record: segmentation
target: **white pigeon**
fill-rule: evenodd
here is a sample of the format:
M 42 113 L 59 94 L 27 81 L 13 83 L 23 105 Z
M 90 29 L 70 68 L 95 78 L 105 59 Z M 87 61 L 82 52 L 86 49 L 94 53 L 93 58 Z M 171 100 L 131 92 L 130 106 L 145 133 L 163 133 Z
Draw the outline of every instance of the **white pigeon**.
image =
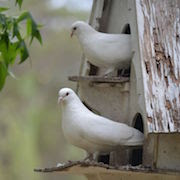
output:
M 59 96 L 58 101 L 61 105 L 62 111 L 62 127 L 63 133 L 68 142 L 74 145 L 87 151 L 88 155 L 87 159 L 92 159 L 94 153 L 103 153 L 105 154 L 114 150 L 121 146 L 143 146 L 144 135 L 138 130 L 127 125 L 123 123 L 118 123 L 104 117 L 97 115 L 86 108 L 79 98 L 72 89 L 64 88 L 59 91 Z
M 99 32 L 94 29 L 88 24 L 82 21 L 78 21 L 74 23 L 73 22 L 71 29 L 71 36 L 76 35 L 78 39 L 84 53 L 90 63 L 96 66 L 105 68 L 108 70 L 105 72 L 105 76 L 106 75 L 112 72 L 118 68 L 125 69 L 125 68 L 129 68 L 130 64 L 130 61 L 132 57 L 131 40 L 131 35 L 127 34 L 111 34 Z

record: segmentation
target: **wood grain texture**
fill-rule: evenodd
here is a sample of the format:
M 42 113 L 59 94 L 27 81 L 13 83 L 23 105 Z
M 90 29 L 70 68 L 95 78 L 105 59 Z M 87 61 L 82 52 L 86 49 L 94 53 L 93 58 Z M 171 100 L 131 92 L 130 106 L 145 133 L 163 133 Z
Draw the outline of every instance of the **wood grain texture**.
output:
M 145 96 L 145 103 L 147 115 L 148 131 L 151 132 L 180 132 L 180 0 L 158 0 L 160 1 L 152 0 L 136 0 L 137 17 L 140 48 L 142 73 L 143 77 L 144 90 Z

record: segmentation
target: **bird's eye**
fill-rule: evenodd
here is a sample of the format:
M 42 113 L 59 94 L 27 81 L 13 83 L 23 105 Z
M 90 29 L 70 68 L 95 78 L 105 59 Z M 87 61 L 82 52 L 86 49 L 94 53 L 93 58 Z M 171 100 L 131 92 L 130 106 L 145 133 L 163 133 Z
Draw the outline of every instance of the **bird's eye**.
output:
M 73 30 L 76 30 L 77 28 L 78 27 L 74 27 Z
M 67 97 L 69 94 L 69 92 L 67 92 L 66 95 Z

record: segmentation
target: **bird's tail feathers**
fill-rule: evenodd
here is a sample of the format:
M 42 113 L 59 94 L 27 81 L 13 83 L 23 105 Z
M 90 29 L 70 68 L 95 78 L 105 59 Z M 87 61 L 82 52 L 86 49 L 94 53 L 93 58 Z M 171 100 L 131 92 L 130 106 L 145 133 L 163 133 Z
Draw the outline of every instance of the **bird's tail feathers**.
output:
M 132 138 L 128 139 L 130 140 L 126 142 L 126 145 L 129 146 L 142 146 L 144 141 L 144 134 L 137 130 L 135 130 L 134 132 L 134 136 L 133 134 Z

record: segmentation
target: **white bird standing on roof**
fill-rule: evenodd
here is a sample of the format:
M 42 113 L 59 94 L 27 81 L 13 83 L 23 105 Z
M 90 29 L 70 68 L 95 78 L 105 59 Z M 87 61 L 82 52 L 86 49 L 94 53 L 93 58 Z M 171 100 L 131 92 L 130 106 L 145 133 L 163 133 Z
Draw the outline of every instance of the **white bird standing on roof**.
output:
M 132 57 L 131 40 L 131 35 L 127 34 L 111 34 L 103 33 L 99 32 L 94 29 L 88 24 L 82 21 L 78 21 L 74 23 L 73 22 L 71 29 L 71 36 L 76 35 L 83 50 L 83 51 L 89 62 L 96 66 L 101 67 L 107 68 L 107 70 L 105 74 L 106 75 L 118 68 L 129 68 L 130 64 L 130 61 Z
M 143 144 L 144 136 L 140 131 L 127 125 L 123 123 L 118 123 L 106 118 L 95 114 L 85 107 L 79 98 L 72 89 L 64 88 L 59 91 L 59 96 L 58 101 L 61 105 L 62 111 L 62 128 L 65 138 L 72 144 L 87 151 L 89 155 L 86 159 L 88 158 L 92 160 L 93 156 L 93 153 L 107 153 L 117 149 L 120 146 L 140 146 Z

